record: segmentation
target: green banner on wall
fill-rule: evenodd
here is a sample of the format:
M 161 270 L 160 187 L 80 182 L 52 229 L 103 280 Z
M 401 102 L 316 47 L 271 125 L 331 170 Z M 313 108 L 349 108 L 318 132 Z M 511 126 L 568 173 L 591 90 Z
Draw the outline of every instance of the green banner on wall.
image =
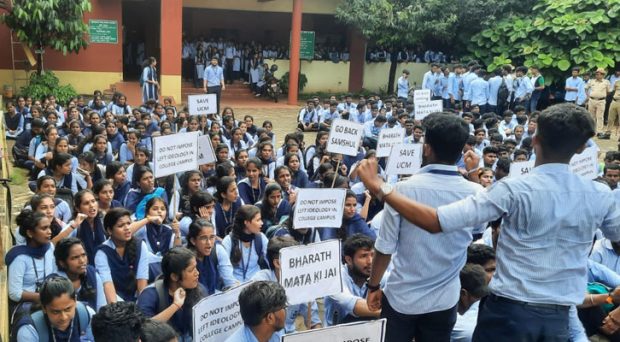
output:
M 91 19 L 89 22 L 89 27 L 90 43 L 97 43 L 118 44 L 118 22 L 115 20 L 110 20 Z

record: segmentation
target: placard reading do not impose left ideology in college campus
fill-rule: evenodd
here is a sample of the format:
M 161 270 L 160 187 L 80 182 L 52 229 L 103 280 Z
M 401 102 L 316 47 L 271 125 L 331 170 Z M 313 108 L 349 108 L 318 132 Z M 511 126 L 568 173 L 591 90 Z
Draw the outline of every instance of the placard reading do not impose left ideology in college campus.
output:
M 327 144 L 327 151 L 331 153 L 337 153 L 352 156 L 356 156 L 359 152 L 359 148 L 363 134 L 363 125 L 347 120 L 337 119 L 332 123 Z
M 340 240 L 334 239 L 311 244 L 295 246 L 285 248 L 280 251 L 281 274 L 280 278 L 280 282 L 286 291 L 288 303 L 292 305 L 304 303 L 314 300 L 317 298 L 337 294 L 342 292 L 343 288 L 341 276 L 341 253 Z
M 282 342 L 313 342 L 320 341 L 357 342 L 383 342 L 385 338 L 386 318 L 378 320 L 365 322 L 358 322 L 338 325 L 320 329 L 309 330 L 282 336 Z
M 342 223 L 344 204 L 346 189 L 316 189 L 306 188 L 304 189 L 299 189 L 295 208 L 293 226 L 295 229 L 317 227 L 340 227 Z
M 224 341 L 244 324 L 240 312 L 238 300 L 240 292 L 252 282 L 246 282 L 225 292 L 214 294 L 203 299 L 194 306 L 192 310 L 193 316 L 193 341 L 202 341 L 217 342 Z
M 388 159 L 385 172 L 389 175 L 409 175 L 417 173 L 421 167 L 422 159 L 422 150 L 423 144 L 416 143 L 418 144 L 402 144 L 394 145 Z
M 215 94 L 205 94 L 201 95 L 188 95 L 188 107 L 190 115 L 200 115 L 213 114 L 217 113 L 217 99 Z
M 199 132 L 190 132 L 186 133 L 179 133 L 165 136 L 153 137 L 153 170 L 155 178 L 162 177 L 176 173 L 197 169 L 198 164 L 197 160 L 198 156 L 198 138 Z

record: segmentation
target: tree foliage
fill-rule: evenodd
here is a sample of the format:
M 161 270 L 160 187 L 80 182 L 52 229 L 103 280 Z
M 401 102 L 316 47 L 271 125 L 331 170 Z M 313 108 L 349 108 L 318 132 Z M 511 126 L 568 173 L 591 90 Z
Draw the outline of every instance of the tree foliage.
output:
M 8 27 L 14 31 L 17 37 L 21 42 L 42 52 L 45 48 L 51 48 L 66 54 L 70 52 L 77 52 L 87 46 L 85 35 L 88 31 L 88 27 L 83 21 L 83 13 L 91 10 L 91 4 L 89 0 L 15 0 L 10 12 L 2 15 L 0 21 L 4 22 Z M 42 70 L 42 60 L 41 53 L 37 53 L 39 74 Z
M 474 45 L 470 47 L 472 54 L 483 61 L 490 70 L 507 63 L 523 64 L 527 66 L 536 65 L 545 70 L 546 75 L 558 76 L 574 65 L 582 66 L 588 69 L 613 67 L 616 60 L 620 60 L 620 18 L 620 0 L 538 0 L 530 15 L 512 15 L 490 26 L 473 37 Z

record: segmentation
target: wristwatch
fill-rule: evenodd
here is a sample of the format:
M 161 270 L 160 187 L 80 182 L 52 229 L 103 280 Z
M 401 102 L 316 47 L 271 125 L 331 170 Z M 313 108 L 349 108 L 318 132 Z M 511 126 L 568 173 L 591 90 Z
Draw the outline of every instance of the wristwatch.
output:
M 381 201 L 383 200 L 385 196 L 389 195 L 393 190 L 393 186 L 391 184 L 387 183 L 383 183 L 380 187 L 379 191 L 377 194 L 377 198 Z
M 369 277 L 366 281 L 366 285 L 368 290 L 371 292 L 372 292 L 376 291 L 380 289 L 380 284 L 379 284 L 375 286 L 371 286 L 370 283 L 370 279 Z

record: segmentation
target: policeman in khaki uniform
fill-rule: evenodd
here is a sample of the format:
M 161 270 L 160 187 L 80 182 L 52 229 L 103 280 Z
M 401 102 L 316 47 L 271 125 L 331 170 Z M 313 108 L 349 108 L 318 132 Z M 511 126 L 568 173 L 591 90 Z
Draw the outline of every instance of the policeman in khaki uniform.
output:
M 586 90 L 588 94 L 588 109 L 595 121 L 597 130 L 600 130 L 601 125 L 606 130 L 605 133 L 599 133 L 598 136 L 601 139 L 610 139 L 611 131 L 604 124 L 604 119 L 603 119 L 605 108 L 607 94 L 611 91 L 611 85 L 609 81 L 604 78 L 606 71 L 601 68 L 596 70 L 594 79 L 589 80 L 586 86 Z
M 611 126 L 611 125 L 615 126 L 615 136 L 618 136 L 620 119 L 620 81 L 616 81 L 613 90 L 613 98 L 610 106 L 608 120 L 608 125 Z

